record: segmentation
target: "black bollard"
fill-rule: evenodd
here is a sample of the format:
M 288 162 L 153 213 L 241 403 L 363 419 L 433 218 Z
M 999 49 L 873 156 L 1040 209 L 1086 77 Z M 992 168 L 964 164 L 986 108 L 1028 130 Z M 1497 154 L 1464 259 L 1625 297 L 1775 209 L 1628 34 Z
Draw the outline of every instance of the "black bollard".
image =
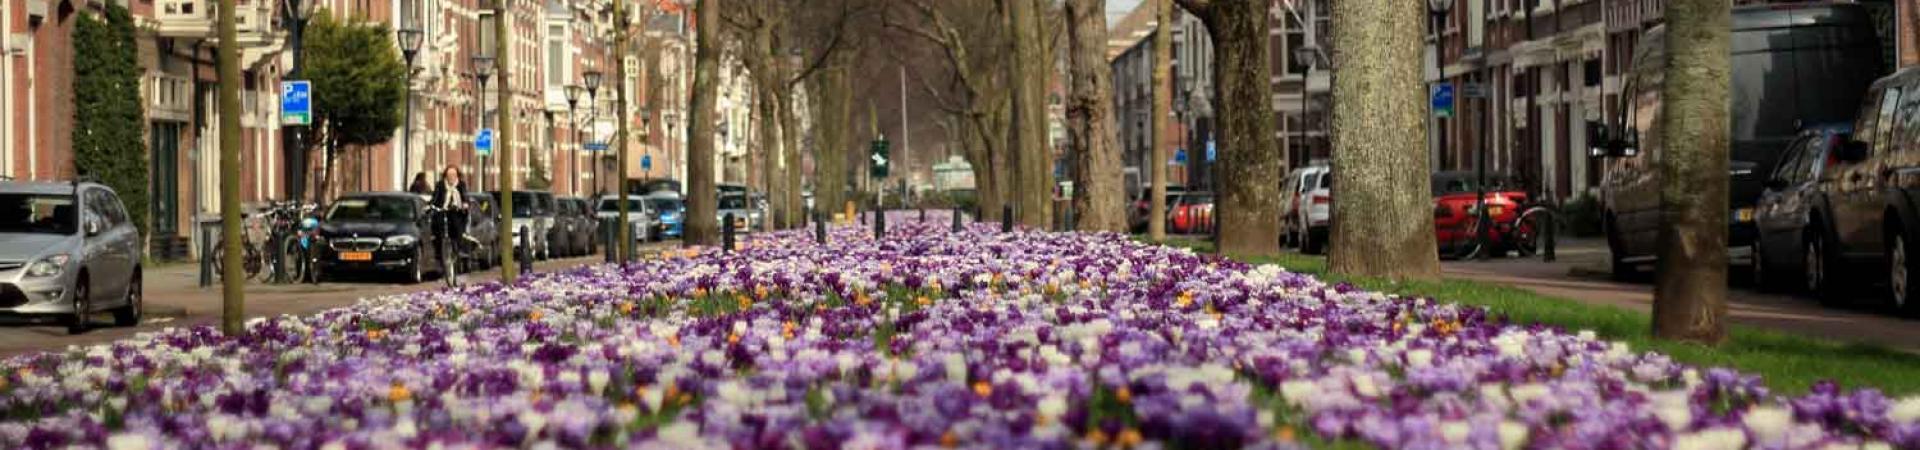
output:
M 213 257 L 213 251 L 212 232 L 205 221 L 201 223 L 200 256 L 200 274 L 198 286 L 203 288 L 210 287 L 213 283 L 212 265 Z
M 826 226 L 824 214 L 816 210 L 812 215 L 814 220 L 816 244 L 822 245 L 826 245 Z
M 874 235 L 875 239 L 880 239 L 885 237 L 886 233 L 886 227 L 884 211 L 875 211 L 874 230 Z
M 724 253 L 731 253 L 734 249 L 736 227 L 734 223 L 735 218 L 733 213 L 726 213 L 722 219 L 722 249 Z
M 960 232 L 962 228 L 962 217 L 963 213 L 958 210 L 951 211 L 951 232 L 956 233 Z
M 1010 205 L 1003 205 L 1003 208 L 1001 220 L 1001 233 L 1010 233 L 1013 229 L 1013 207 Z
M 608 263 L 614 263 L 618 247 L 614 242 L 617 238 L 618 234 L 616 228 L 618 224 L 618 220 L 603 220 L 600 229 L 602 230 L 601 235 L 602 242 L 606 244 L 602 248 L 603 258 L 603 262 Z
M 927 217 L 926 211 L 924 207 L 919 207 L 919 221 L 924 223 L 926 221 Z

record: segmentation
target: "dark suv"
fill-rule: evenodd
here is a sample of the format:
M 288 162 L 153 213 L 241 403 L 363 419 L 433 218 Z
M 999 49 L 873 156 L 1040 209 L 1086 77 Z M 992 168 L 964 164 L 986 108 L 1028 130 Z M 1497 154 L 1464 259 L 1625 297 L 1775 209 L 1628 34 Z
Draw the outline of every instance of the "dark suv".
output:
M 1845 286 L 1846 267 L 1878 268 L 1860 273 L 1879 273 L 1857 281 L 1885 281 L 1889 288 L 1884 299 L 1892 307 L 1909 314 L 1920 313 L 1920 302 L 1911 291 L 1920 280 L 1920 276 L 1911 265 L 1920 258 L 1920 248 L 1914 247 L 1920 237 L 1920 140 L 1920 83 L 1920 68 L 1904 70 L 1875 82 L 1862 100 L 1852 138 L 1833 151 L 1836 162 L 1821 179 L 1821 189 L 1828 207 L 1810 226 L 1811 249 L 1816 250 L 1827 268 L 1828 285 Z M 1831 299 L 1834 288 L 1821 293 Z

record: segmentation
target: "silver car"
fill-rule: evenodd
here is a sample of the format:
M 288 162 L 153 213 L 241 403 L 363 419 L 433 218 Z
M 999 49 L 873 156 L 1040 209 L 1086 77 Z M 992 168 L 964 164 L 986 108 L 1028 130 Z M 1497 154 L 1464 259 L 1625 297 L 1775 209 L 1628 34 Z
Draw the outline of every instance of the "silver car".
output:
M 36 183 L 0 182 L 0 314 L 16 316 L 55 317 L 65 320 L 71 334 L 83 333 L 92 325 L 88 320 L 94 312 L 112 311 L 116 326 L 137 326 L 142 310 L 139 232 L 119 198 L 109 187 L 94 183 Z
M 724 227 L 730 225 L 724 223 L 727 216 L 731 215 L 735 221 L 732 225 L 737 232 L 744 233 L 750 232 L 753 228 L 753 224 L 757 223 L 760 219 L 758 210 L 752 205 L 752 201 L 745 194 L 729 193 L 722 193 L 718 199 L 716 215 L 716 223 Z

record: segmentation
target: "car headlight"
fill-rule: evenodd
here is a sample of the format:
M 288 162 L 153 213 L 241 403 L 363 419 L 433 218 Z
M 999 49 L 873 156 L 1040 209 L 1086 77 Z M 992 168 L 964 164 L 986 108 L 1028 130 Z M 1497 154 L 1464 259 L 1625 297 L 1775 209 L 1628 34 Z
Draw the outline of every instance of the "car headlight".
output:
M 70 260 L 70 255 L 62 253 L 48 256 L 41 259 L 30 266 L 26 272 L 26 276 L 31 277 L 46 277 L 60 275 Z
M 411 235 L 398 235 L 385 238 L 385 246 L 392 248 L 402 248 L 412 246 L 418 242 L 418 238 Z

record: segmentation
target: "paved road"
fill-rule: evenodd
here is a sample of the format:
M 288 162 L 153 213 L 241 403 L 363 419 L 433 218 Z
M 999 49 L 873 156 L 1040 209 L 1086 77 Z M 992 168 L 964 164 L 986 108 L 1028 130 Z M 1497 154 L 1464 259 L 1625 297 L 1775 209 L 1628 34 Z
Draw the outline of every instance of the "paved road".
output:
M 1547 295 L 1593 303 L 1620 306 L 1649 312 L 1652 300 L 1652 285 L 1647 283 L 1622 283 L 1609 280 L 1606 248 L 1601 240 L 1576 240 L 1563 243 L 1558 252 L 1559 262 L 1546 263 L 1537 258 L 1482 261 L 1450 261 L 1443 264 L 1445 276 L 1505 284 Z M 1846 341 L 1873 343 L 1920 355 L 1920 320 L 1906 319 L 1869 307 L 1839 309 L 1822 307 L 1810 299 L 1786 294 L 1763 293 L 1740 287 L 1730 290 L 1730 312 L 1736 323 Z
M 68 336 L 64 325 L 53 323 L 37 324 L 17 322 L 0 324 L 0 357 L 8 357 L 32 352 L 64 349 L 72 345 L 87 345 L 127 338 L 137 333 L 171 327 L 218 324 L 222 299 L 218 282 L 210 288 L 198 288 L 198 266 L 194 264 L 177 264 L 148 270 L 145 282 L 147 317 L 142 326 L 130 328 L 111 328 L 110 319 L 103 315 L 95 318 L 97 328 L 79 336 Z M 398 284 L 389 279 L 362 277 L 354 280 L 334 281 L 318 285 L 271 285 L 252 283 L 247 287 L 246 310 L 248 317 L 278 316 L 284 314 L 308 314 L 332 308 L 351 305 L 362 298 L 435 289 L 443 286 L 437 279 L 413 285 Z M 602 255 L 544 261 L 535 264 L 536 271 L 548 271 L 602 262 Z M 463 280 L 491 280 L 497 277 L 497 268 L 463 275 Z M 655 243 L 641 246 L 640 252 L 658 251 L 678 244 Z

